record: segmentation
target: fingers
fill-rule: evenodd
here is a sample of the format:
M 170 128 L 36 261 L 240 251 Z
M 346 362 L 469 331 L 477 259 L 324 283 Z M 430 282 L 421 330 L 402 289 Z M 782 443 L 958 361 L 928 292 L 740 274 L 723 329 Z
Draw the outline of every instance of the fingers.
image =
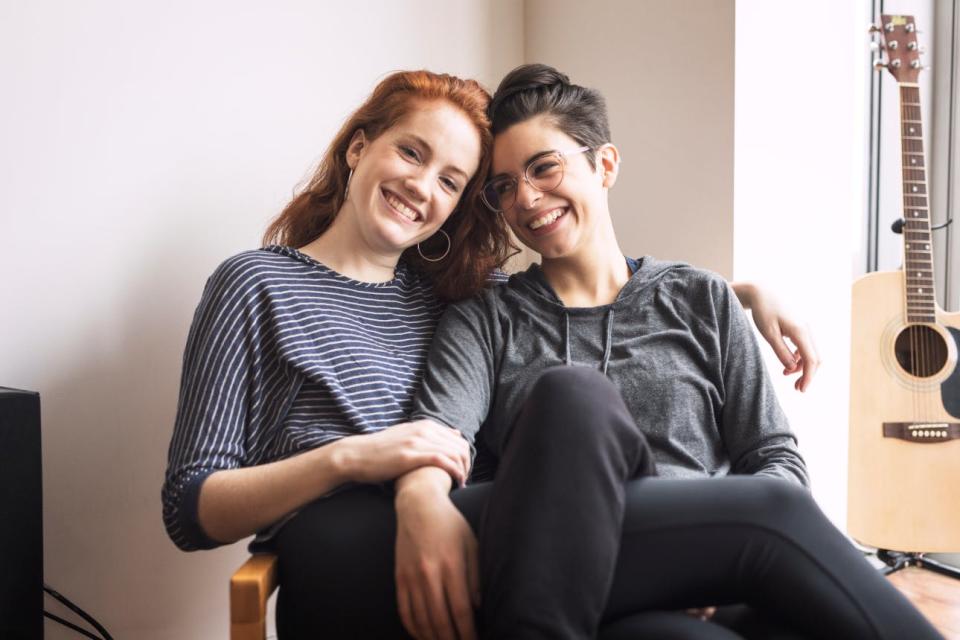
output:
M 471 601 L 475 609 L 481 607 L 481 586 L 478 553 L 478 546 L 475 537 L 471 537 L 466 544 L 466 568 L 467 582 L 470 594 Z
M 820 363 L 820 359 L 811 340 L 808 347 L 800 349 L 803 371 L 801 378 L 797 382 L 797 389 L 802 392 L 806 391 L 812 382 Z
M 475 640 L 476 636 L 473 606 L 466 576 L 462 575 L 457 576 L 451 575 L 447 578 L 448 589 L 447 594 L 447 601 L 450 615 L 456 628 L 457 637 L 461 640 Z
M 801 377 L 795 383 L 795 388 L 802 393 L 808 389 L 814 378 L 820 363 L 820 359 L 813 338 L 807 330 L 799 326 L 792 326 L 784 333 L 796 345 L 798 354 L 797 365 L 791 373 L 802 371 Z
M 450 456 L 441 452 L 419 452 L 411 455 L 409 459 L 409 465 L 411 470 L 421 467 L 430 466 L 436 467 L 441 469 L 450 475 L 458 486 L 463 486 L 466 481 L 467 472 L 463 466 L 462 460 Z
M 712 606 L 707 607 L 697 608 L 690 608 L 686 609 L 686 614 L 699 618 L 700 620 L 707 621 L 716 613 L 716 607 Z
M 767 340 L 777 357 L 785 368 L 785 374 L 787 369 L 792 373 L 796 367 L 796 360 L 790 347 L 785 340 L 779 326 L 774 325 L 773 327 L 762 333 Z
M 443 584 L 439 574 L 427 575 L 427 583 L 424 587 L 431 625 L 436 637 L 443 640 L 458 640 L 448 606 Z
M 451 474 L 460 480 L 460 485 L 464 484 L 471 466 L 470 443 L 456 430 L 425 419 L 411 424 L 416 428 L 418 436 L 438 448 L 438 452 L 448 457 L 454 458 L 459 461 L 461 472 Z
M 417 633 L 414 634 L 417 640 L 434 640 L 437 636 L 432 625 L 427 600 L 419 589 L 414 586 L 410 591 L 410 599 L 413 619 Z
M 419 627 L 414 616 L 408 586 L 398 576 L 396 580 L 397 590 L 397 595 L 398 613 L 404 628 L 409 634 L 418 639 L 422 637 Z

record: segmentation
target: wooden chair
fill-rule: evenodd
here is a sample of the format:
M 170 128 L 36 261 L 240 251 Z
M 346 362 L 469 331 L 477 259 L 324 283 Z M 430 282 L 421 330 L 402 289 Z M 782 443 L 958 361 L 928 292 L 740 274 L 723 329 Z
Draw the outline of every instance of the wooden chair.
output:
M 230 582 L 230 640 L 266 640 L 267 609 L 267 601 L 278 585 L 278 557 L 268 553 L 259 553 L 251 556 L 232 576 Z

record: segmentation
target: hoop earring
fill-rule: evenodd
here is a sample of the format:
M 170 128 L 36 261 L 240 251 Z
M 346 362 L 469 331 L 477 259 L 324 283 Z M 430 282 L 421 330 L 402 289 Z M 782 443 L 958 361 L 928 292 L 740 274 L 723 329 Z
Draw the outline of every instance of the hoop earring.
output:
M 443 254 L 436 258 L 427 257 L 423 252 L 421 248 L 421 243 L 417 243 L 417 249 L 420 257 L 429 262 L 437 262 L 441 261 L 449 254 L 452 244 L 450 236 L 443 229 L 438 229 L 438 233 L 443 234 L 447 241 L 447 246 Z
M 345 201 L 349 192 L 350 184 L 352 178 L 353 170 L 354 169 L 350 169 L 349 171 L 348 178 L 345 189 L 343 198 L 344 200 Z

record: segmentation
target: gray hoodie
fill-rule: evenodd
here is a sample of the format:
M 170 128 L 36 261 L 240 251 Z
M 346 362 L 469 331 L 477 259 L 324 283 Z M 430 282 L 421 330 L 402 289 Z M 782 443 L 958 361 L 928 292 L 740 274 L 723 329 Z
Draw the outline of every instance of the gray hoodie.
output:
M 414 418 L 430 418 L 459 430 L 478 448 L 487 464 L 501 457 L 510 430 L 533 383 L 545 368 L 560 365 L 598 368 L 617 385 L 630 412 L 646 434 L 655 455 L 659 475 L 667 477 L 698 477 L 730 474 L 757 474 L 783 478 L 807 486 L 806 467 L 765 369 L 754 334 L 737 299 L 725 281 L 712 272 L 644 257 L 612 304 L 588 308 L 568 308 L 560 300 L 537 264 L 511 277 L 507 284 L 486 290 L 480 296 L 450 306 L 438 325 L 429 354 L 427 371 L 413 411 Z

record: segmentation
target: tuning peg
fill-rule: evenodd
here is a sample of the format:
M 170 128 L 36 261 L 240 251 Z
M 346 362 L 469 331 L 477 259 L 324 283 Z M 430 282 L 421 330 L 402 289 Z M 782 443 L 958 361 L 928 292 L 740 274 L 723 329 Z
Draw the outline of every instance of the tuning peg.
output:
M 870 42 L 870 49 L 875 52 L 877 52 L 883 49 L 885 49 L 884 48 L 882 44 L 875 41 Z
M 873 61 L 873 68 L 876 70 L 881 70 L 887 68 L 887 63 L 882 60 L 878 58 Z
M 868 33 L 877 33 L 882 31 L 882 29 L 880 25 L 876 23 L 871 23 L 868 28 Z

